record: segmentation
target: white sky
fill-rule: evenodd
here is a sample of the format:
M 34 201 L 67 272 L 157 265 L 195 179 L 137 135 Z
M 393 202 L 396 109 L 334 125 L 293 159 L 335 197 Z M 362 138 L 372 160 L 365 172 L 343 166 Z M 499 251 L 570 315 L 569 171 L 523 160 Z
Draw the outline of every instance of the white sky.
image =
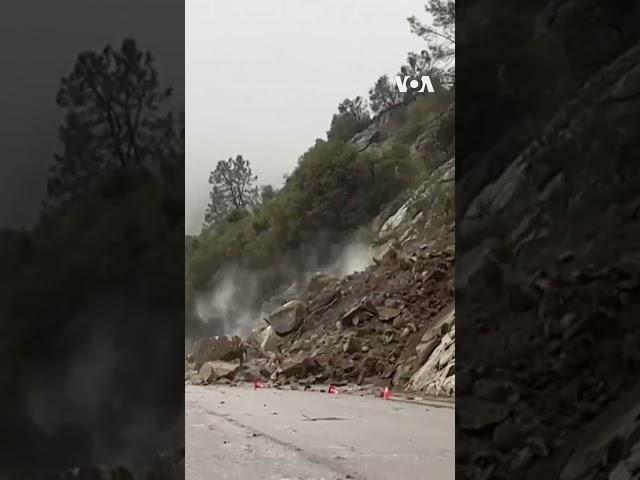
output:
M 208 199 L 208 177 L 218 160 L 241 154 L 250 161 L 260 184 L 281 185 L 283 175 L 293 170 L 299 156 L 311 146 L 316 139 L 324 136 L 339 102 L 366 93 L 380 75 L 396 73 L 410 51 L 418 51 L 424 48 L 423 41 L 411 33 L 406 18 L 412 15 L 424 18 L 424 0 L 186 0 L 185 62 L 186 86 L 185 98 L 186 114 L 185 218 L 187 233 L 199 231 Z

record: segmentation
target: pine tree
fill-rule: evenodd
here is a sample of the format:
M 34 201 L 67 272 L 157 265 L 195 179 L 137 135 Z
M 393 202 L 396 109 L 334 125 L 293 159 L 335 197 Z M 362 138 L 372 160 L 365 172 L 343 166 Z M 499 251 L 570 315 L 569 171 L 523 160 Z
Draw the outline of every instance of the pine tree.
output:
M 210 202 L 205 213 L 205 228 L 218 224 L 223 221 L 228 220 L 232 216 L 237 217 L 253 209 L 259 201 L 259 189 L 256 185 L 257 177 L 253 173 L 249 161 L 239 155 L 234 158 L 219 161 L 215 169 L 210 175 L 209 182 L 212 186 L 210 194 Z

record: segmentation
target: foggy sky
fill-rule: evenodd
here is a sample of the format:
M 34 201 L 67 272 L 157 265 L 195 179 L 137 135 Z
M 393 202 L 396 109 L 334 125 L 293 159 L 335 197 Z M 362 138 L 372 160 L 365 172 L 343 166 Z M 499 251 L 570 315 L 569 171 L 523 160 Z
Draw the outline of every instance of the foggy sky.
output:
M 80 51 L 102 49 L 108 42 L 118 46 L 125 37 L 134 37 L 142 49 L 151 49 L 155 55 L 161 83 L 175 87 L 174 102 L 177 109 L 184 109 L 184 0 L 21 0 L 17 2 L 7 2 L 0 17 L 0 57 L 2 61 L 2 77 L 0 81 L 0 104 L 2 108 L 0 119 L 0 144 L 2 148 L 2 159 L 0 163 L 0 227 L 31 227 L 37 219 L 40 205 L 45 192 L 47 169 L 55 152 L 59 152 L 58 131 L 62 116 L 61 111 L 55 104 L 55 97 L 61 78 L 70 72 Z
M 190 0 L 186 4 L 186 49 L 185 53 L 186 93 L 186 154 L 185 189 L 186 229 L 189 234 L 199 231 L 208 199 L 208 177 L 218 160 L 241 154 L 250 161 L 261 184 L 281 185 L 283 176 L 294 168 L 300 155 L 306 151 L 316 139 L 324 136 L 339 102 L 344 99 L 366 94 L 378 77 L 385 73 L 393 75 L 405 61 L 407 52 L 423 50 L 424 42 L 410 32 L 406 18 L 413 15 L 423 18 L 425 0 Z

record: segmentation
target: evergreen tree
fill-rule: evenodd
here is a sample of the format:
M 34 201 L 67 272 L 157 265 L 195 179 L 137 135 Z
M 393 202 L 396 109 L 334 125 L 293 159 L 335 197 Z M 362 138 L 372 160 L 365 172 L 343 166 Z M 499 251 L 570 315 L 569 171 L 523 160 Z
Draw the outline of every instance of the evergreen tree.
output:
M 232 220 L 251 210 L 257 205 L 259 198 L 259 189 L 256 185 L 257 177 L 253 173 L 249 161 L 239 155 L 234 158 L 219 161 L 215 169 L 210 175 L 209 182 L 212 186 L 210 194 L 210 201 L 205 214 L 205 228 L 226 220 Z

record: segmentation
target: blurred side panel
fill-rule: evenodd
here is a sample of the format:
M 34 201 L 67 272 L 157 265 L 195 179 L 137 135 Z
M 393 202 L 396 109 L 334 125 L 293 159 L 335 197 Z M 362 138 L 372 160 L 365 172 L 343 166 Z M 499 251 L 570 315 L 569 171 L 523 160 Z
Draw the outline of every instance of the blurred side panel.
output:
M 174 478 L 183 477 L 184 425 L 183 373 L 184 263 L 184 0 L 41 1 L 27 0 L 7 5 L 0 19 L 0 55 L 2 59 L 0 139 L 4 152 L 0 176 L 0 478 L 63 478 L 73 467 L 79 478 L 108 478 L 106 470 L 121 478 L 141 477 L 154 468 Z
M 640 149 L 638 134 L 640 77 L 639 6 L 633 1 L 604 4 L 596 1 L 552 0 L 521 2 L 457 1 L 457 124 L 458 162 L 456 201 L 457 398 L 457 427 L 456 436 L 457 478 L 561 479 L 630 478 L 637 474 L 638 406 L 640 399 L 637 389 L 640 331 L 638 321 L 640 171 L 636 160 Z

